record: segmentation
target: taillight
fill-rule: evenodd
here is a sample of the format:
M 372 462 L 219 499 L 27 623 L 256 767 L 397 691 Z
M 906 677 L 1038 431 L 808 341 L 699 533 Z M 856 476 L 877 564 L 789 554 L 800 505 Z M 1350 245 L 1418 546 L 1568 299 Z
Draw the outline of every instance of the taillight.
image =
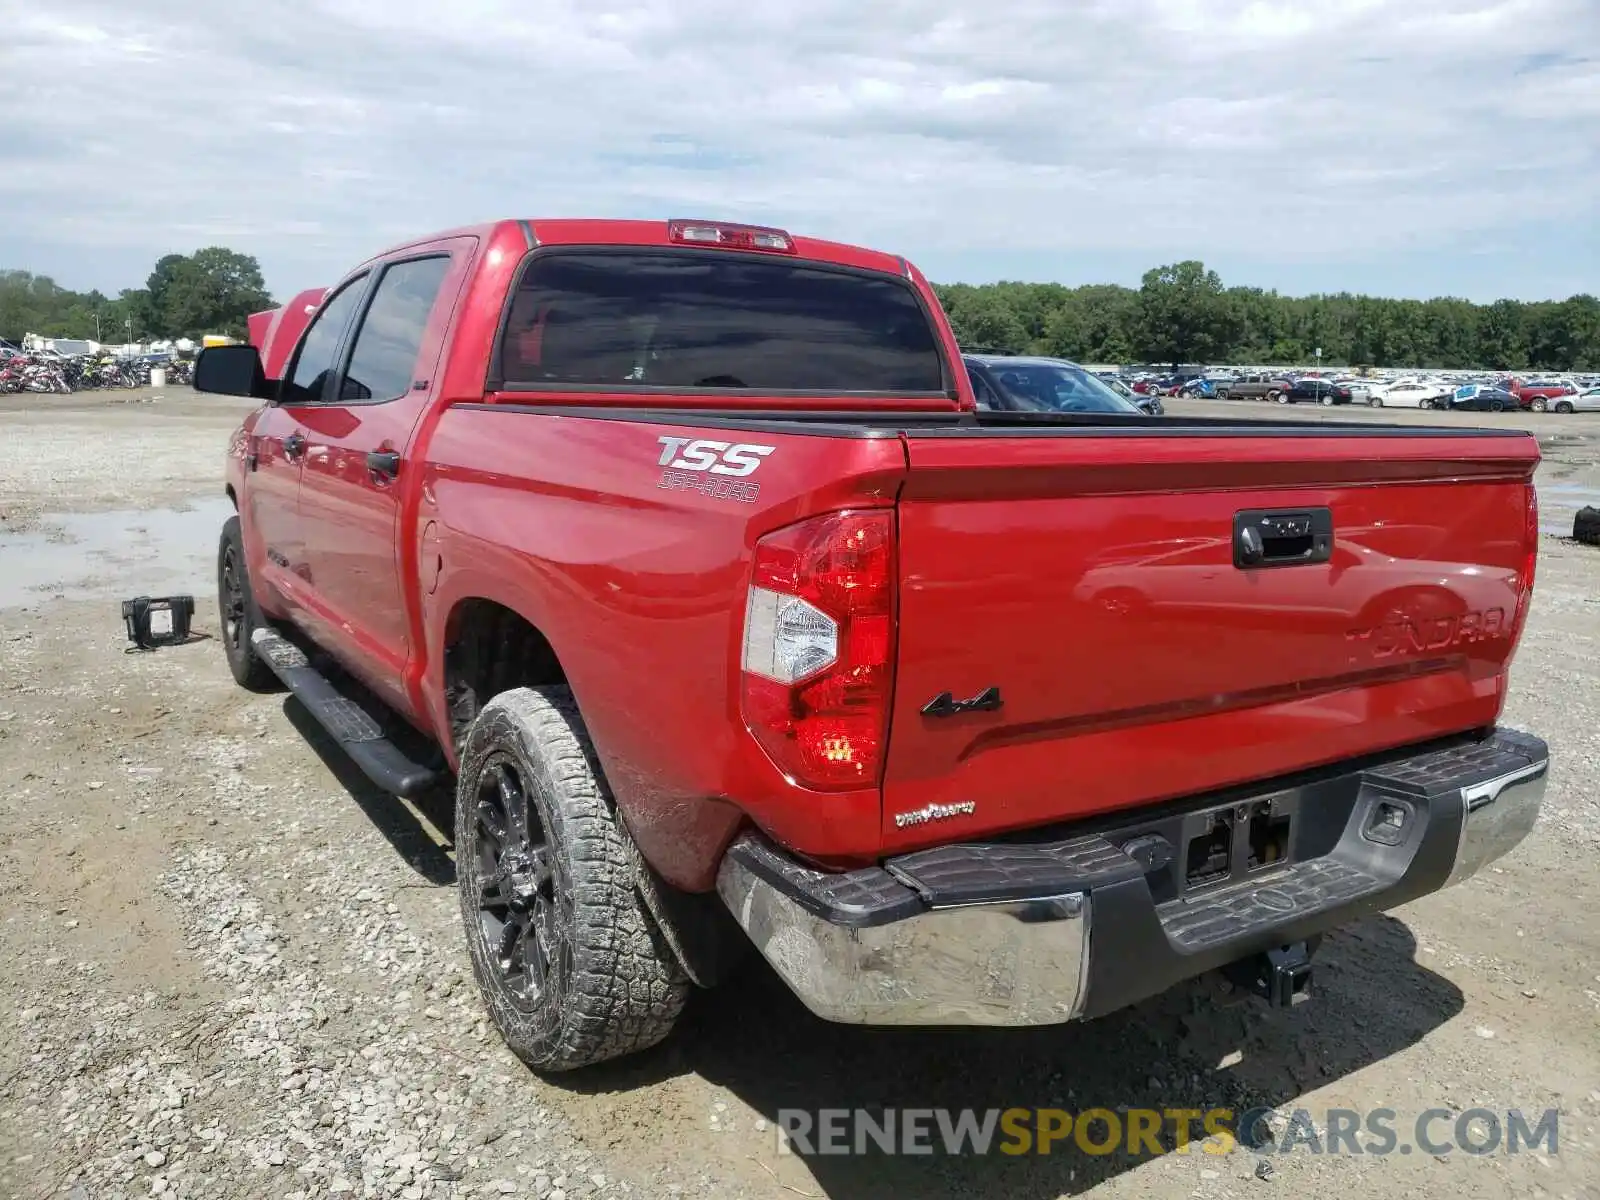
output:
M 1525 485 L 1525 547 L 1522 568 L 1518 582 L 1518 595 L 1513 634 L 1512 650 L 1513 655 L 1520 643 L 1532 599 L 1532 592 L 1536 571 L 1540 531 L 1537 492 L 1535 485 L 1531 482 Z
M 882 770 L 892 681 L 895 568 L 893 513 L 885 510 L 835 512 L 770 533 L 757 542 L 747 607 L 742 656 L 742 711 L 747 726 L 774 763 L 795 782 L 814 790 L 841 790 L 877 786 Z
M 1536 486 L 1531 482 L 1526 485 L 1527 536 L 1528 540 L 1523 578 L 1524 593 L 1530 596 L 1536 572 L 1540 531 L 1538 499 Z

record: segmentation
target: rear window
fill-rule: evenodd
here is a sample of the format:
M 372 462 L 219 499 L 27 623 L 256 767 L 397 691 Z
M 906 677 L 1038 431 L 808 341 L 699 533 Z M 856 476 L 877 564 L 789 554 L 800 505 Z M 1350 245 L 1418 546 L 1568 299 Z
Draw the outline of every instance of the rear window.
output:
M 533 259 L 514 297 L 501 353 L 501 374 L 507 386 L 760 390 L 778 392 L 942 394 L 946 385 L 932 326 L 914 291 L 902 280 L 790 261 L 691 251 L 591 252 L 557 251 Z

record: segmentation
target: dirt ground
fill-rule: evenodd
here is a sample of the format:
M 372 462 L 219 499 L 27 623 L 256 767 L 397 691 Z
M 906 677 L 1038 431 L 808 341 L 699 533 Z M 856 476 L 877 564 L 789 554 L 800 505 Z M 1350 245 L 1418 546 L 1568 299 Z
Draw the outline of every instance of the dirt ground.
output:
M 1545 536 L 1533 616 L 1518 659 L 1507 720 L 1548 737 L 1555 757 L 1546 811 L 1530 840 L 1480 879 L 1331 935 L 1319 953 L 1315 1000 L 1291 1011 L 1269 1011 L 1205 979 L 1098 1023 L 1027 1031 L 876 1031 L 829 1026 L 810 1016 L 759 962 L 726 989 L 697 996 L 679 1034 L 658 1052 L 556 1083 L 530 1075 L 487 1028 L 469 974 L 452 886 L 448 799 L 402 804 L 367 786 L 292 700 L 236 690 L 214 640 L 148 654 L 127 653 L 116 601 L 139 592 L 193 591 L 199 630 L 216 635 L 213 575 L 221 454 L 239 407 L 173 390 L 158 397 L 0 398 L 0 1079 L 0 1195 L 22 1198 L 396 1196 L 950 1198 L 1333 1196 L 1600 1197 L 1600 604 L 1600 554 L 1559 538 L 1580 502 L 1600 502 L 1600 417 L 1459 416 L 1538 429 L 1547 457 L 1539 477 Z M 1560 1110 L 1559 1153 L 1331 1156 L 1083 1155 L 804 1158 L 780 1154 L 773 1126 L 780 1108 L 1257 1107 L 1391 1109 L 1405 1122 L 1426 1109 Z M 1238 413 L 1240 404 L 1178 404 L 1182 410 Z M 1361 410 L 1354 419 L 1424 419 Z

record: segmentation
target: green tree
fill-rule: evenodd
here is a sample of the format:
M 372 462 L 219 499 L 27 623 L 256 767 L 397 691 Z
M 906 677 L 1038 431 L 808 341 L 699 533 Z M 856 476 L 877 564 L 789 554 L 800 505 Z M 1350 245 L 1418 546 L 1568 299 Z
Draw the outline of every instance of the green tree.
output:
M 1152 269 L 1144 274 L 1138 298 L 1138 344 L 1149 360 L 1175 364 L 1217 361 L 1232 350 L 1237 334 L 1237 317 L 1224 292 L 1220 277 L 1197 260 L 1186 261 Z
M 1064 293 L 1060 303 L 1046 318 L 1040 351 L 1055 356 L 1095 363 L 1120 363 L 1132 360 L 1136 353 L 1131 335 L 1138 315 L 1138 293 L 1116 285 L 1088 285 Z
M 945 308 L 958 341 L 964 347 L 1010 353 L 1020 352 L 1027 347 L 1028 335 L 1021 319 L 992 285 L 980 288 L 962 284 L 941 291 L 941 302 Z
M 1564 371 L 1591 369 L 1600 365 L 1600 301 L 1590 295 L 1576 295 L 1560 303 L 1550 302 L 1532 306 L 1528 328 L 1530 355 L 1539 366 Z
M 1519 370 L 1527 366 L 1528 350 L 1525 305 L 1509 299 L 1502 299 L 1478 310 L 1476 336 L 1478 361 L 1481 365 L 1499 370 Z
M 208 332 L 245 336 L 247 315 L 272 306 L 256 258 L 221 247 L 207 247 L 188 255 L 169 254 L 159 259 L 146 284 L 145 317 L 152 331 L 166 337 L 197 337 Z
M 157 262 L 144 289 L 124 289 L 113 299 L 96 290 L 80 293 L 59 286 L 52 278 L 22 270 L 0 270 L 0 336 L 15 342 L 30 332 L 45 337 L 92 339 L 114 344 L 133 338 L 181 336 L 215 332 L 244 336 L 246 315 L 271 306 L 255 258 L 215 246 L 189 255 L 167 255 Z

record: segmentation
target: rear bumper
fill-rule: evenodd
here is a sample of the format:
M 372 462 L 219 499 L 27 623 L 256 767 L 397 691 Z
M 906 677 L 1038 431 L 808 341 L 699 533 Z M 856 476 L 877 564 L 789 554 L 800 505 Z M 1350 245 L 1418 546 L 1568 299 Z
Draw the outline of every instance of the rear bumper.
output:
M 1530 735 L 1501 729 L 1486 739 L 1464 739 L 1330 769 L 1266 788 L 1223 794 L 1070 830 L 1036 831 L 1023 840 L 951 845 L 886 860 L 882 865 L 840 874 L 817 871 L 797 862 L 757 834 L 745 834 L 730 847 L 719 874 L 718 891 L 742 928 L 804 1003 L 819 1016 L 838 1022 L 895 1025 L 1037 1025 L 1098 1016 L 1158 993 L 1187 978 L 1317 934 L 1361 915 L 1388 909 L 1467 878 L 1520 843 L 1535 824 L 1547 782 L 1548 746 Z M 1226 826 L 1247 831 L 1251 813 L 1289 819 L 1287 858 L 1254 866 L 1246 831 L 1235 835 L 1223 878 L 1199 885 L 1189 882 L 1184 853 L 1194 832 Z

